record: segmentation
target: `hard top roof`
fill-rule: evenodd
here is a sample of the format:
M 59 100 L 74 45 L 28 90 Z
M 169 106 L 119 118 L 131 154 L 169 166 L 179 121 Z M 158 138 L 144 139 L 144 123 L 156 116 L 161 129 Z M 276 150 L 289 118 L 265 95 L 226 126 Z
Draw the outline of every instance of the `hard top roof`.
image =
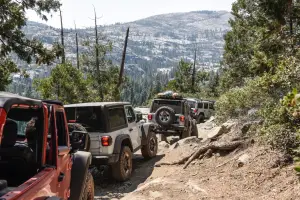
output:
M 102 106 L 100 107 L 109 106 L 113 106 L 128 105 L 132 105 L 128 102 L 91 102 L 89 103 L 85 103 L 73 104 L 65 105 L 64 107 L 68 108 L 69 107 L 95 107 Z
M 0 107 L 3 108 L 8 112 L 12 105 L 17 104 L 34 105 L 42 106 L 42 102 L 41 100 L 33 99 L 25 97 L 15 94 L 7 92 L 4 92 L 0 91 Z

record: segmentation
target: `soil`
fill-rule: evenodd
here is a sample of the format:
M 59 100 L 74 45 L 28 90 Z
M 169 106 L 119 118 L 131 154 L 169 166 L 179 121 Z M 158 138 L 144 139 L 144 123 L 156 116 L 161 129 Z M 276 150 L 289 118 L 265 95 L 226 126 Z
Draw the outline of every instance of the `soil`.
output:
M 240 200 L 246 199 L 265 200 L 292 200 L 300 199 L 300 189 L 299 178 L 293 169 L 292 165 L 284 166 L 286 160 L 282 154 L 268 147 L 255 144 L 245 149 L 237 149 L 229 154 L 215 153 L 212 157 L 194 161 L 183 171 L 183 165 L 161 165 L 160 163 L 172 162 L 190 153 L 202 144 L 198 139 L 191 139 L 185 142 L 180 141 L 170 146 L 162 142 L 160 146 L 160 152 L 156 158 L 148 161 L 144 160 L 138 152 L 134 159 L 134 170 L 132 178 L 128 181 L 123 183 L 117 183 L 108 178 L 108 180 L 101 180 L 96 187 L 95 195 L 95 199 L 150 200 L 184 200 L 217 199 Z M 238 164 L 238 158 L 242 156 L 247 159 L 243 165 Z

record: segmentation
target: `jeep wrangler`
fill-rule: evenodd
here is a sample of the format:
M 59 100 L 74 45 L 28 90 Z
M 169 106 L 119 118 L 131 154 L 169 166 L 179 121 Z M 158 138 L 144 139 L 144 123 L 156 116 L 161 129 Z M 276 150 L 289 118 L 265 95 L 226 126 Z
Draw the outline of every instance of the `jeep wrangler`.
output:
M 192 116 L 195 120 L 196 118 L 197 123 L 201 123 L 202 122 L 206 119 L 208 119 L 212 116 L 214 115 L 215 111 L 214 106 L 214 102 L 212 101 L 195 99 L 193 98 L 187 98 L 188 103 L 190 106 L 192 110 Z
M 192 136 L 198 136 L 198 132 L 196 124 L 196 120 L 192 119 L 191 114 L 191 110 L 187 102 L 187 100 L 180 97 L 160 97 L 153 100 L 151 105 L 150 112 L 148 115 L 148 121 L 153 123 L 154 127 L 153 131 L 157 134 L 161 134 L 164 138 L 172 135 L 179 136 L 181 139 Z
M 99 102 L 97 103 L 83 103 L 79 104 L 65 105 L 68 121 L 79 123 L 87 129 L 91 140 L 90 149 L 92 156 L 92 164 L 97 167 L 103 165 L 107 165 L 111 166 L 112 172 L 112 176 L 119 181 L 126 181 L 131 177 L 132 169 L 132 154 L 141 149 L 143 157 L 147 159 L 155 157 L 157 153 L 158 145 L 156 136 L 151 128 L 151 124 L 147 123 L 142 123 L 141 117 L 135 113 L 130 103 L 118 102 Z
M 55 101 L 46 101 L 26 98 L 13 94 L 4 92 L 0 92 L 0 198 L 4 200 L 27 199 L 25 200 L 38 199 L 52 199 L 90 200 L 94 199 L 94 182 L 89 169 L 91 161 L 91 153 L 78 151 L 78 143 L 74 142 L 70 140 L 64 108 L 61 102 Z

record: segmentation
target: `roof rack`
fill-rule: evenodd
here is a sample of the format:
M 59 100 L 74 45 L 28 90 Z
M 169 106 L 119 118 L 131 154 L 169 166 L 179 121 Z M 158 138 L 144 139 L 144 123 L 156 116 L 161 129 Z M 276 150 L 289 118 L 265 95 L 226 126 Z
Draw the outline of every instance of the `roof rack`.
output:
M 182 95 L 179 94 L 175 92 L 171 91 L 165 91 L 167 92 L 159 93 L 157 94 L 157 98 L 164 99 L 183 99 Z

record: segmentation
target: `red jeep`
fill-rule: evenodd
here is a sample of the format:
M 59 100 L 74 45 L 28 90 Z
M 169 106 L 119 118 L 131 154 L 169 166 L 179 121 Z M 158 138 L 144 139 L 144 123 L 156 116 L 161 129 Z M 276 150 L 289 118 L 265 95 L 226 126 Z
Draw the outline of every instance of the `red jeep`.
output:
M 78 143 L 70 141 L 70 138 L 64 108 L 61 102 L 55 101 L 46 101 L 26 98 L 13 94 L 4 92 L 0 92 L 0 200 L 6 200 L 21 199 L 26 200 L 35 199 L 33 200 L 56 199 L 87 200 L 94 199 L 94 182 L 89 170 L 89 166 L 91 162 L 91 154 L 88 152 L 78 151 Z M 75 130 L 72 134 L 76 134 Z

